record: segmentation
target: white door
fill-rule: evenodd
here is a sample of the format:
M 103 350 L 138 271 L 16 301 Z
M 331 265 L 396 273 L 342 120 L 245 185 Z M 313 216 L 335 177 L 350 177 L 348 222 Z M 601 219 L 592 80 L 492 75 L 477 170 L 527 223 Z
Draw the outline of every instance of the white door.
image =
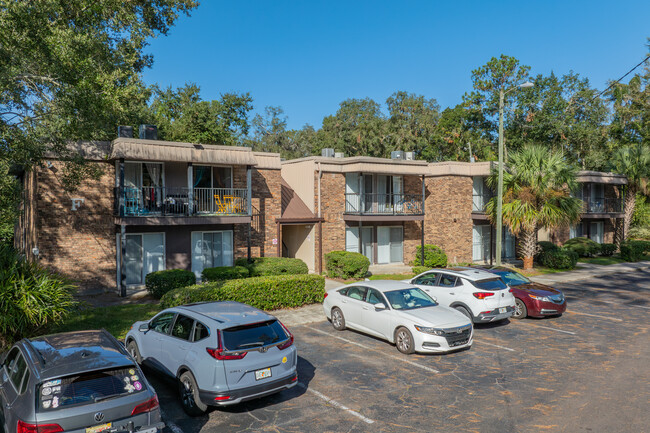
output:
M 362 254 L 366 256 L 370 261 L 370 263 L 374 263 L 373 233 L 373 227 L 362 227 Z M 358 227 L 346 227 L 346 251 L 355 252 L 359 252 L 359 231 Z
M 477 225 L 473 227 L 473 261 L 485 261 L 489 259 L 490 251 L 490 225 Z
M 346 176 L 346 212 L 356 213 L 360 212 L 360 177 L 359 173 L 347 173 Z
M 390 263 L 390 227 L 385 227 L 381 226 L 377 228 L 377 263 L 381 264 L 385 264 Z
M 363 325 L 369 333 L 389 340 L 392 338 L 391 334 L 394 328 L 391 318 L 391 310 L 386 309 L 379 311 L 375 310 L 375 305 L 382 303 L 388 307 L 388 302 L 380 292 L 376 289 L 368 288 L 368 292 L 366 298 L 366 305 L 363 306 L 362 317 Z
M 402 212 L 403 210 L 404 197 L 403 192 L 403 176 L 392 176 L 393 194 L 393 203 L 395 207 L 395 212 Z
M 594 241 L 602 244 L 604 239 L 604 224 L 601 220 L 600 222 L 592 222 L 590 225 L 590 238 Z

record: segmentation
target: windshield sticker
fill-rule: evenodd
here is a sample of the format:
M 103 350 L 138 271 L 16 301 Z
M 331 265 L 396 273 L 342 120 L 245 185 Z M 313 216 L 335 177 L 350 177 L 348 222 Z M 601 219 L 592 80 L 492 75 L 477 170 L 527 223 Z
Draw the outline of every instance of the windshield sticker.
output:
M 134 375 L 135 374 L 135 370 L 133 369 L 129 369 L 128 371 L 130 375 Z
M 135 391 L 135 386 L 130 383 L 127 383 L 123 389 L 129 393 L 131 393 Z
M 131 380 L 130 377 L 124 377 L 124 379 L 125 383 L 129 384 Z
M 43 396 L 47 396 L 51 394 L 52 392 L 52 388 L 50 387 L 44 387 L 42 390 L 42 394 Z
M 58 380 L 52 380 L 44 383 L 43 386 L 44 387 L 50 387 L 58 385 L 62 384 L 61 383 L 61 379 L 56 379 Z
M 139 379 L 140 378 L 136 375 L 132 375 L 134 376 L 131 376 L 131 380 L 134 381 L 138 381 Z
M 135 389 L 135 390 L 140 391 L 142 388 L 142 384 L 140 382 L 136 381 L 136 383 L 135 381 L 133 385 Z
M 52 401 L 52 408 L 57 408 L 59 405 L 59 401 L 58 397 L 55 396 Z
M 52 403 L 52 400 L 44 400 L 42 403 L 43 408 L 45 409 L 49 409 Z

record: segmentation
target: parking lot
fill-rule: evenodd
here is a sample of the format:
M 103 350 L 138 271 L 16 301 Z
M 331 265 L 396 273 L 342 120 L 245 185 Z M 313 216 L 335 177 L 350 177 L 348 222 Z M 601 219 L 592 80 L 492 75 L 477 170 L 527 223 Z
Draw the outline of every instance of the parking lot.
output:
M 153 373 L 148 375 L 159 394 L 168 433 L 269 431 L 278 432 L 403 432 L 527 432 L 532 431 L 589 432 L 650 432 L 650 362 L 650 271 L 614 275 L 555 286 L 565 291 L 568 299 L 568 310 L 562 317 L 505 322 L 501 324 L 476 326 L 472 349 L 444 355 L 402 355 L 389 343 L 349 330 L 338 332 L 325 320 L 292 328 L 299 356 L 299 385 L 290 390 L 234 407 L 212 410 L 205 416 L 193 419 L 186 417 L 179 403 L 176 384 L 156 379 Z

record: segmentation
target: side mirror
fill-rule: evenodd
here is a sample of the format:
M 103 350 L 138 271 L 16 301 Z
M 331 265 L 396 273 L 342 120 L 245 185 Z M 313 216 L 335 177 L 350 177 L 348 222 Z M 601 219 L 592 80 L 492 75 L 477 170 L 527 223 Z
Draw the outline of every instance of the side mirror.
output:
M 139 327 L 139 331 L 144 332 L 148 331 L 150 329 L 148 321 L 147 323 L 141 324 Z
M 377 303 L 379 304 L 375 304 L 375 311 L 382 311 L 387 309 L 386 305 L 383 303 Z

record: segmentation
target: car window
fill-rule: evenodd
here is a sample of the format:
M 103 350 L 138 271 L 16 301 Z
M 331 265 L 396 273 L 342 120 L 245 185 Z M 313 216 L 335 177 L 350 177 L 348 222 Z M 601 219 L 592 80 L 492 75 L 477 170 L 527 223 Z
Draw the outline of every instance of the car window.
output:
M 426 285 L 431 286 L 435 285 L 438 275 L 435 273 L 431 273 L 423 275 L 422 275 L 413 280 L 413 284 L 422 285 Z
M 276 320 L 239 326 L 225 329 L 221 331 L 223 338 L 223 343 L 226 350 L 250 349 L 286 340 L 288 337 L 281 324 Z
M 209 330 L 205 325 L 200 322 L 196 322 L 196 324 L 194 330 L 192 341 L 196 342 L 208 337 L 209 335 Z
M 337 292 L 344 296 L 348 296 L 347 295 L 348 288 L 343 288 L 345 289 L 341 289 Z
M 168 334 L 174 318 L 175 313 L 171 312 L 166 312 L 168 313 L 163 313 L 158 316 L 152 320 L 150 324 L 150 328 L 157 332 L 159 332 L 164 334 Z
M 362 300 L 364 300 L 366 296 L 366 291 L 368 290 L 364 287 L 350 287 L 347 292 L 347 296 L 353 299 Z
M 373 305 L 381 303 L 385 303 L 383 296 L 379 291 L 375 289 L 370 288 L 368 289 L 367 302 L 368 302 Z
M 190 335 L 192 331 L 194 323 L 194 319 L 191 318 L 184 315 L 179 314 L 176 319 L 173 326 L 171 335 L 174 337 L 179 338 L 183 340 L 189 340 Z
M 511 286 L 515 286 L 530 283 L 531 281 L 524 276 L 514 271 L 497 271 L 496 274 L 500 276 L 503 281 Z
M 21 352 L 15 347 L 15 353 L 10 354 L 7 359 L 8 361 L 6 365 L 8 374 L 10 379 L 16 390 L 16 392 L 20 393 L 24 392 L 24 388 L 23 383 L 25 377 L 29 378 L 28 373 L 27 365 L 25 360 Z
M 439 286 L 448 287 L 453 287 L 456 285 L 456 281 L 457 277 L 455 276 L 449 275 L 442 273 L 444 274 L 440 274 L 440 278 L 438 284 Z
M 472 284 L 476 287 L 483 290 L 500 290 L 507 289 L 507 287 L 503 281 L 499 278 L 492 279 L 488 279 L 476 281 L 472 281 Z
M 386 297 L 390 303 L 391 307 L 397 310 L 407 310 L 438 305 L 428 295 L 418 288 L 410 288 L 406 289 L 385 292 Z

